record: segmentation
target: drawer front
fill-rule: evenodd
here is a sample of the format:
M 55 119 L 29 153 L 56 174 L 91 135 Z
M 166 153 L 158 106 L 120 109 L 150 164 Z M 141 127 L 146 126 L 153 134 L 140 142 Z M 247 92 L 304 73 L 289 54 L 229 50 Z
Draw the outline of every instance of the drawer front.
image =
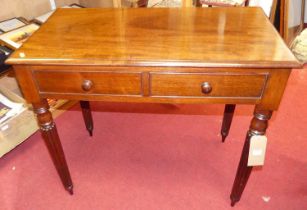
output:
M 221 74 L 217 73 L 196 73 L 192 74 L 178 73 L 152 73 L 150 76 L 151 96 L 181 97 L 231 97 L 235 98 L 239 97 L 254 98 L 261 98 L 268 76 L 265 74 L 229 74 L 225 73 Z
M 141 95 L 141 73 L 125 73 L 103 72 L 77 72 L 43 71 L 34 71 L 34 77 L 41 93 L 52 93 L 93 94 L 99 94 L 122 95 Z

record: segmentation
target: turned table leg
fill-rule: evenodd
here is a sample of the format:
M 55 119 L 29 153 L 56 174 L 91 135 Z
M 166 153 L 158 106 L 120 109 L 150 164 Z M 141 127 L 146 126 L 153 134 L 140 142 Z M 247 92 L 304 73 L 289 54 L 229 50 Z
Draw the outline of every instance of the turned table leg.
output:
M 225 107 L 223 119 L 222 126 L 221 130 L 222 142 L 224 142 L 229 133 L 229 131 L 232 121 L 236 105 L 234 104 L 226 104 Z
M 90 105 L 89 101 L 80 101 L 80 105 L 82 110 L 82 113 L 85 125 L 91 137 L 93 134 L 93 121 L 91 112 Z
M 247 182 L 252 170 L 252 166 L 247 166 L 248 160 L 250 141 L 252 136 L 257 135 L 264 135 L 266 131 L 268 125 L 268 121 L 272 115 L 272 111 L 265 111 L 257 110 L 257 107 L 254 112 L 254 116 L 251 122 L 249 130 L 247 133 L 243 149 L 237 171 L 235 179 L 233 185 L 232 191 L 230 196 L 231 200 L 231 206 L 234 206 L 236 202 L 238 202 L 240 199 Z
M 65 157 L 60 140 L 58 134 L 55 123 L 53 120 L 52 115 L 49 110 L 49 106 L 46 100 L 42 100 L 42 103 L 34 103 L 33 106 L 34 112 L 37 114 L 38 124 L 44 140 L 57 171 L 66 190 L 71 194 L 73 194 L 73 186 L 68 167 L 66 161 Z

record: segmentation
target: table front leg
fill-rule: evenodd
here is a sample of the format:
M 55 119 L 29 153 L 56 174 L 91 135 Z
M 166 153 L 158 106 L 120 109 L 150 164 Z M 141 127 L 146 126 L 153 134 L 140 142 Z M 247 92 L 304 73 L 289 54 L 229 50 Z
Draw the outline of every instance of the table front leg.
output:
M 226 104 L 225 107 L 223 118 L 222 126 L 221 130 L 222 142 L 224 142 L 229 133 L 229 132 L 233 117 L 236 105 L 234 104 Z
M 49 105 L 45 99 L 38 103 L 33 104 L 34 111 L 37 116 L 38 124 L 44 140 L 56 169 L 66 190 L 71 194 L 73 194 L 73 186 L 68 167 L 66 161 L 65 157 L 60 140 L 58 134 L 55 123 L 53 120 L 51 112 L 49 110 Z
M 257 135 L 264 135 L 266 131 L 268 124 L 269 119 L 271 118 L 272 112 L 272 111 L 257 110 L 257 107 L 254 112 L 254 116 L 251 122 L 249 130 L 247 133 L 244 145 L 236 175 L 232 190 L 230 197 L 231 199 L 231 206 L 234 206 L 236 202 L 238 202 L 240 199 L 247 182 L 250 175 L 253 167 L 251 166 L 247 166 L 248 160 L 250 141 L 252 136 Z
M 82 113 L 85 125 L 91 137 L 93 134 L 93 121 L 91 112 L 90 105 L 89 101 L 80 101 L 80 105 L 82 110 Z

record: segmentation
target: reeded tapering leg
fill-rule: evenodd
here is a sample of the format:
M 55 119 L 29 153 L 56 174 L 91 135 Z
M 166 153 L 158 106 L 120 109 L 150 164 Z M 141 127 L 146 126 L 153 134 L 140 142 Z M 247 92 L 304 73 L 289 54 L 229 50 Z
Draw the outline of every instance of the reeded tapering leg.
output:
M 57 171 L 66 190 L 71 194 L 73 194 L 73 185 L 68 168 L 65 157 L 55 124 L 53 120 L 52 115 L 49 110 L 49 106 L 46 100 L 42 100 L 41 103 L 34 103 L 33 106 L 34 112 L 37 114 L 38 124 L 44 140 Z
M 85 125 L 91 137 L 93 134 L 93 121 L 91 112 L 90 105 L 89 101 L 80 101 L 80 105 L 82 109 L 82 113 Z
M 232 121 L 236 105 L 232 104 L 226 104 L 225 107 L 223 119 L 222 126 L 221 130 L 222 142 L 224 142 L 229 133 L 229 131 Z
M 236 202 L 238 202 L 240 199 L 247 182 L 250 175 L 253 167 L 249 166 L 247 166 L 248 160 L 250 141 L 251 137 L 255 135 L 264 135 L 266 131 L 268 125 L 268 121 L 271 117 L 272 113 L 272 111 L 257 110 L 257 107 L 255 110 L 253 119 L 252 119 L 250 127 L 246 137 L 239 165 L 237 171 L 231 194 L 230 196 L 231 200 L 231 206 L 234 206 Z

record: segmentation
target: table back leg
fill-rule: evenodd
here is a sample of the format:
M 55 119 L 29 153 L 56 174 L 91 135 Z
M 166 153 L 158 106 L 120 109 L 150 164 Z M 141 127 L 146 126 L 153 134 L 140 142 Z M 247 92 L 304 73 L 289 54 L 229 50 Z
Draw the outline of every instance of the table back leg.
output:
M 80 105 L 82 110 L 82 113 L 84 121 L 86 128 L 88 131 L 91 137 L 93 134 L 93 121 L 91 112 L 90 105 L 89 101 L 80 101 Z
M 237 171 L 235 179 L 230 197 L 231 199 L 231 206 L 234 206 L 236 202 L 238 202 L 240 199 L 247 182 L 250 175 L 253 167 L 251 166 L 247 166 L 248 160 L 250 141 L 252 136 L 257 135 L 264 135 L 268 126 L 268 122 L 271 117 L 272 113 L 272 111 L 262 111 L 255 109 L 254 116 L 251 122 L 251 124 L 248 132 L 246 137 L 241 157 Z
M 37 104 L 33 104 L 34 112 L 36 113 L 40 130 L 53 162 L 55 166 L 63 184 L 66 190 L 71 194 L 73 194 L 73 186 L 68 167 L 66 161 L 62 146 L 59 138 L 55 123 L 53 120 L 52 115 L 49 110 L 49 106 L 46 100 L 42 100 L 42 102 Z
M 222 142 L 224 142 L 229 133 L 229 132 L 233 117 L 236 105 L 234 104 L 226 104 L 225 107 L 223 118 L 222 126 L 221 130 Z

